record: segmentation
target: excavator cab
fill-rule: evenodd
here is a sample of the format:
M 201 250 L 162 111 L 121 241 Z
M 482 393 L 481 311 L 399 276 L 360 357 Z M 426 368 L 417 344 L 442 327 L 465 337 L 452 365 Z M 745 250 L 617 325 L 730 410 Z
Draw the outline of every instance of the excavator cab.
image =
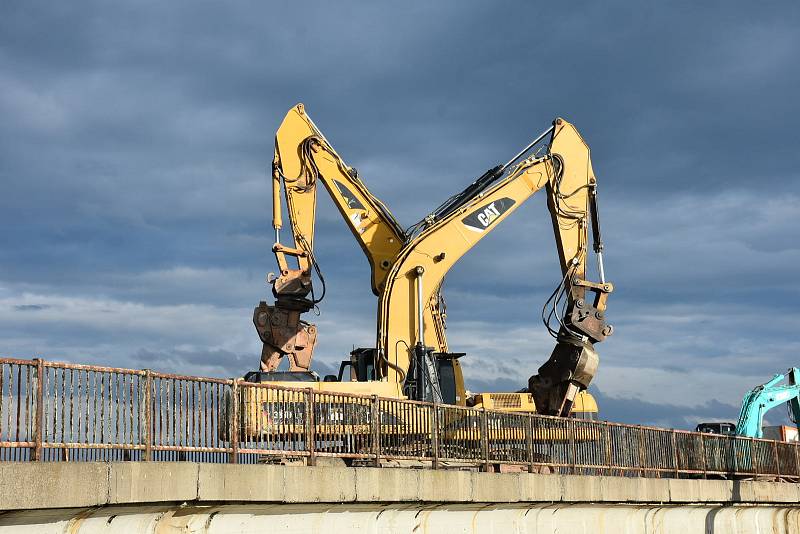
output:
M 734 423 L 726 422 L 706 422 L 696 425 L 695 432 L 723 435 L 736 435 L 736 426 Z
M 461 373 L 461 368 L 456 361 L 466 353 L 434 353 L 437 369 L 440 390 L 443 403 L 454 405 L 464 405 L 465 401 L 465 393 L 463 385 L 463 377 Z
M 350 360 L 343 360 L 340 365 L 337 381 L 356 381 L 363 382 L 375 380 L 375 349 L 369 348 L 359 348 L 354 350 L 350 354 Z M 349 377 L 345 378 L 345 372 L 349 367 Z
M 443 404 L 464 405 L 465 401 L 465 393 L 463 385 L 463 377 L 460 365 L 456 361 L 466 353 L 449 353 L 433 352 L 432 355 L 436 365 L 439 389 L 441 393 Z M 323 381 L 330 382 L 334 381 L 341 382 L 352 381 L 367 382 L 376 380 L 376 361 L 377 351 L 373 348 L 357 348 L 350 353 L 350 359 L 341 361 L 338 375 L 327 375 Z

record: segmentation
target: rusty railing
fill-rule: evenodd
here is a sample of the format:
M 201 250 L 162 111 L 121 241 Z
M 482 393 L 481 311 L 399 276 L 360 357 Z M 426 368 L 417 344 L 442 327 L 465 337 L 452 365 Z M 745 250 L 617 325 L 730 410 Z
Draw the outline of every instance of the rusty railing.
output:
M 633 425 L 497 411 L 243 382 L 239 380 L 192 377 L 138 370 L 6 358 L 0 360 L 0 461 L 183 461 L 248 463 L 297 461 L 314 465 L 320 457 L 338 457 L 355 466 L 409 462 L 431 468 L 468 467 L 484 469 L 652 477 L 766 477 L 785 480 L 800 479 L 800 451 L 798 444 Z

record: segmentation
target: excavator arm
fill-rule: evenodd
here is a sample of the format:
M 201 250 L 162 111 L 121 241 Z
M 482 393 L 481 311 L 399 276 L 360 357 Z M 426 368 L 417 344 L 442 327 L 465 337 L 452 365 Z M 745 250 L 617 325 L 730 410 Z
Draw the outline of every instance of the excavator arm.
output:
M 317 333 L 315 326 L 300 319 L 302 313 L 308 311 L 322 299 L 325 289 L 321 271 L 314 255 L 314 237 L 318 182 L 322 183 L 366 256 L 371 268 L 371 287 L 374 294 L 379 295 L 384 286 L 387 275 L 406 239 L 405 232 L 384 204 L 370 192 L 359 178 L 356 170 L 346 164 L 306 113 L 302 103 L 290 109 L 276 133 L 272 172 L 274 245 L 273 249 L 280 271 L 278 277 L 270 280 L 276 300 L 274 307 L 261 302 L 254 311 L 254 324 L 263 343 L 261 367 L 264 371 L 275 370 L 284 356 L 288 356 L 291 370 L 309 370 Z M 441 333 L 437 338 L 437 347 L 447 350 L 444 334 L 444 314 L 439 312 L 437 293 L 432 296 L 429 320 L 438 326 Z M 283 197 L 293 240 L 292 247 L 281 244 L 280 231 L 283 227 Z M 318 295 L 312 281 L 312 270 L 316 270 L 323 286 Z M 296 269 L 291 264 L 291 258 L 295 259 Z
M 437 400 L 435 369 L 430 348 L 434 339 L 435 325 L 428 323 L 426 310 L 434 293 L 438 292 L 446 274 L 462 256 L 539 190 L 546 187 L 563 279 L 548 304 L 555 310 L 558 327 L 548 327 L 558 342 L 552 356 L 528 383 L 540 412 L 567 415 L 577 391 L 587 388 L 599 361 L 592 345 L 610 335 L 611 329 L 604 319 L 607 296 L 614 287 L 603 280 L 597 283 L 586 281 L 589 223 L 595 227 L 595 251 L 602 252 L 596 206 L 596 182 L 587 145 L 572 124 L 557 118 L 552 127 L 507 164 L 490 170 L 459 195 L 450 199 L 428 218 L 425 227 L 403 247 L 389 274 L 379 303 L 377 344 L 387 381 L 401 380 L 396 369 L 407 370 L 406 391 L 411 398 Z M 550 140 L 546 155 L 528 157 L 512 168 L 512 164 L 549 134 Z
M 278 238 L 274 248 L 280 267 L 286 266 L 285 255 L 298 257 L 300 268 L 309 273 L 313 260 L 313 251 L 317 182 L 321 181 L 365 254 L 371 266 L 371 283 L 373 294 L 378 295 L 389 269 L 405 240 L 405 232 L 385 205 L 364 186 L 355 169 L 346 164 L 307 115 L 302 104 L 298 104 L 288 112 L 276 134 L 275 155 L 273 162 L 273 223 L 277 238 L 283 225 L 280 188 L 282 187 L 294 240 L 294 248 L 282 246 Z M 282 285 L 278 281 L 279 291 Z
M 751 390 L 745 395 L 736 428 L 737 435 L 758 438 L 763 438 L 763 419 L 766 412 L 780 405 L 788 403 L 794 424 L 800 423 L 800 371 L 796 368 L 790 368 L 787 376 L 783 374 L 776 374 L 770 381 Z M 789 378 L 787 384 L 780 384 L 785 378 Z

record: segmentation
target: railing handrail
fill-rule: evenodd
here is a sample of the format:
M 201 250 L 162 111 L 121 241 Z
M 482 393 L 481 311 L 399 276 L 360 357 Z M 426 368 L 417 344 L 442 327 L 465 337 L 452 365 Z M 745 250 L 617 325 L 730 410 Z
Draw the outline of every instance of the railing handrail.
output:
M 572 472 L 594 471 L 631 476 L 689 476 L 693 475 L 768 476 L 781 479 L 800 479 L 800 445 L 792 443 L 603 421 L 591 421 L 493 409 L 481 409 L 347 392 L 318 391 L 307 381 L 293 385 L 251 383 L 238 378 L 225 379 L 35 359 L 0 358 L 0 460 L 95 459 L 100 454 L 124 454 L 123 459 L 153 460 L 168 454 L 212 455 L 205 461 L 219 461 L 222 453 L 231 463 L 254 457 L 300 457 L 312 465 L 318 456 L 336 456 L 380 465 L 381 460 L 420 459 L 439 469 L 443 461 L 467 462 L 487 470 L 498 464 L 520 465 L 534 471 L 547 467 Z

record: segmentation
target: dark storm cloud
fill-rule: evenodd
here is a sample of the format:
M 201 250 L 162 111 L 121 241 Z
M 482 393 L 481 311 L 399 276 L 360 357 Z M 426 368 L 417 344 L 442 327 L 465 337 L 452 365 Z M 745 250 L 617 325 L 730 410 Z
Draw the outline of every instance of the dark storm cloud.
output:
M 46 309 L 50 306 L 45 305 L 33 304 L 27 304 L 25 305 L 15 305 L 14 308 L 17 311 L 23 312 L 32 311 L 37 311 Z
M 647 421 L 679 421 L 731 411 L 745 390 L 795 362 L 798 290 L 786 281 L 800 257 L 795 231 L 800 214 L 796 123 L 800 8 L 787 1 L 758 7 L 738 2 L 639 4 L 617 2 L 532 5 L 528 3 L 421 3 L 392 7 L 351 3 L 114 3 L 6 2 L 0 21 L 0 325 L 5 352 L 196 372 L 236 374 L 255 364 L 259 348 L 250 320 L 253 305 L 269 296 L 263 275 L 276 268 L 270 250 L 268 169 L 274 131 L 288 108 L 300 100 L 339 152 L 407 226 L 486 169 L 506 159 L 560 114 L 577 125 L 590 145 L 599 181 L 608 273 L 617 288 L 609 303 L 618 334 L 601 347 L 601 408 L 609 419 L 633 417 L 632 405 L 654 392 Z M 552 342 L 538 325 L 539 308 L 559 276 L 544 200 L 538 197 L 486 238 L 452 271 L 447 283 L 451 347 L 471 353 L 464 362 L 471 385 L 514 388 L 548 356 Z M 320 201 L 317 250 L 330 289 L 320 315 L 319 364 L 333 370 L 353 345 L 374 344 L 375 298 L 368 292 L 366 263 L 328 200 Z

